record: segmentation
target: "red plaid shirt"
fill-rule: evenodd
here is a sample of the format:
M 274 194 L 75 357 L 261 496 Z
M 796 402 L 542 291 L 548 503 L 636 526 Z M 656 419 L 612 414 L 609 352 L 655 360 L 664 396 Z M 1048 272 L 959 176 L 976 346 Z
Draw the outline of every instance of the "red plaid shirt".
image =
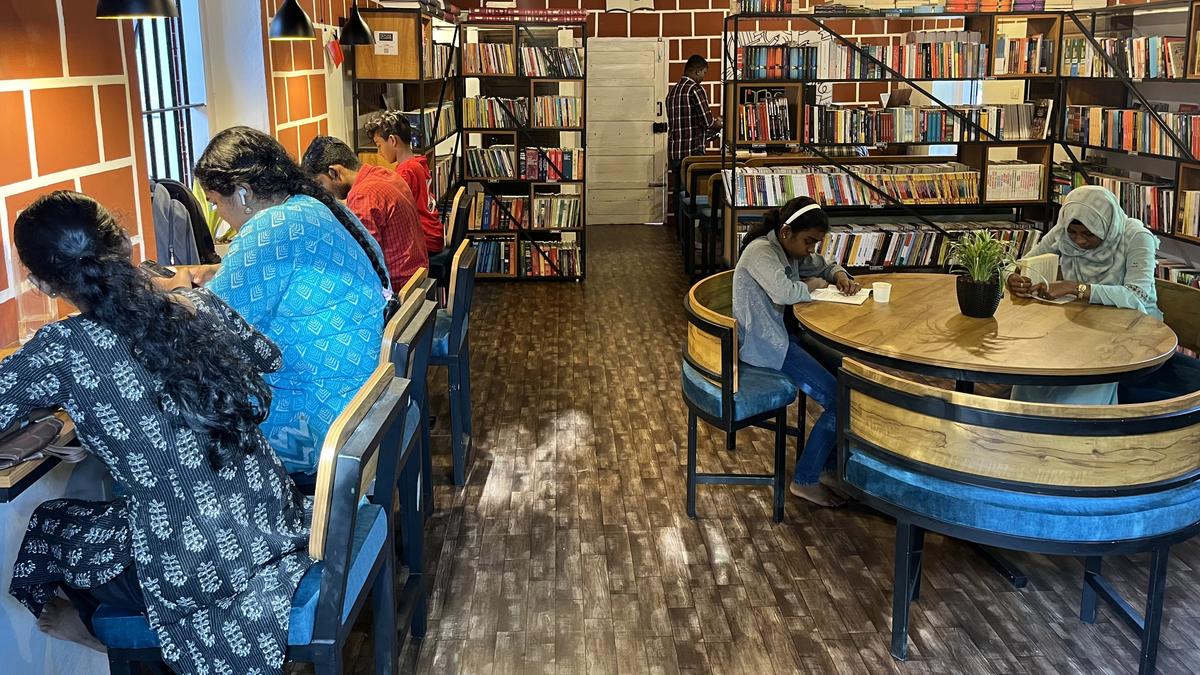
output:
M 394 290 L 398 291 L 419 268 L 428 266 L 428 257 L 417 209 L 410 189 L 401 177 L 387 168 L 363 164 L 347 198 L 347 205 L 376 239 L 382 248 Z
M 668 94 L 666 100 L 668 119 L 668 154 L 670 162 L 677 162 L 688 156 L 704 154 L 707 139 L 716 134 L 720 128 L 720 122 L 713 117 L 704 88 L 696 81 L 684 75 Z

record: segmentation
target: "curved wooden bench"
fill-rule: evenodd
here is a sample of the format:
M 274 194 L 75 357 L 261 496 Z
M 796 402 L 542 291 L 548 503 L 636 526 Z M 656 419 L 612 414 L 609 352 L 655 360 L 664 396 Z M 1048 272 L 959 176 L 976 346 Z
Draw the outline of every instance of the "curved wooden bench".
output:
M 960 539 L 1007 549 L 1086 557 L 1081 620 L 1094 622 L 1097 597 L 1103 597 L 1142 637 L 1140 673 L 1153 673 L 1170 547 L 1200 530 L 1200 392 L 1162 402 L 1112 406 L 1069 406 L 1017 402 L 943 390 L 896 377 L 847 358 L 840 374 L 839 474 L 854 497 L 897 519 L 892 655 L 900 660 L 906 657 L 909 603 L 918 597 L 924 530 L 930 530 Z M 1137 615 L 1100 574 L 1102 556 L 1152 551 L 1151 580 L 1144 617 Z

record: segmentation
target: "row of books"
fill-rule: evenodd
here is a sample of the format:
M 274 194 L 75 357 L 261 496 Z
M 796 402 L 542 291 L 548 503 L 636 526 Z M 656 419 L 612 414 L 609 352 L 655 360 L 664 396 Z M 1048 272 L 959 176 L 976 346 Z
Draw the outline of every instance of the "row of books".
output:
M 1033 249 L 1042 234 L 1035 224 L 1028 222 L 970 222 L 938 223 L 949 235 L 924 225 L 896 224 L 835 226 L 817 246 L 816 253 L 845 267 L 940 267 L 949 265 L 949 245 L 954 238 L 970 231 L 988 230 L 1004 241 L 1011 242 L 1015 256 L 1019 257 Z
M 773 95 L 773 92 L 759 92 L 765 94 L 757 101 L 739 104 L 737 108 L 740 141 L 785 141 L 794 140 L 789 103 L 786 97 L 780 93 Z
M 455 75 L 455 62 L 453 45 L 437 43 L 426 43 L 423 54 L 424 60 L 424 74 L 426 78 L 441 78 Z
M 504 75 L 515 75 L 516 69 L 513 48 L 512 44 L 500 43 L 467 43 L 462 45 L 461 55 L 462 61 L 462 67 L 465 74 Z
M 1026 37 L 1014 37 L 998 36 L 994 55 L 993 72 L 994 76 L 1045 74 L 1054 73 L 1055 42 L 1045 35 L 1038 34 Z
M 491 179 L 511 179 L 516 177 L 515 146 L 511 145 L 496 145 L 485 148 L 469 147 L 465 149 L 466 170 L 469 177 Z
M 512 8 L 479 8 L 469 10 L 469 20 L 473 22 L 487 22 L 504 23 L 526 21 L 543 22 L 581 23 L 587 21 L 587 11 L 580 9 L 534 9 Z
M 873 11 L 906 10 L 915 13 L 941 13 L 945 14 L 1027 12 L 1083 10 L 1107 7 L 1107 0 L 859 0 L 852 4 Z M 809 5 L 792 0 L 734 0 L 734 11 L 744 13 L 776 13 L 791 14 L 802 13 Z
M 467 230 L 473 231 L 515 230 L 525 227 L 528 208 L 528 197 L 520 196 L 495 196 L 482 192 L 473 195 Z
M 404 113 L 412 129 L 412 144 L 414 148 L 422 148 L 427 147 L 455 132 L 456 128 L 456 120 L 452 102 L 445 102 L 440 107 L 434 106 L 427 107 L 420 110 L 408 111 Z
M 465 127 L 474 128 L 512 128 L 526 125 L 529 119 L 528 108 L 528 100 L 524 98 L 517 99 L 483 96 L 475 96 L 462 99 L 463 115 L 463 122 Z
M 439 199 L 447 194 L 450 186 L 455 176 L 455 155 L 444 155 L 435 157 L 434 163 L 431 171 L 432 177 L 433 193 L 435 197 Z
M 826 144 L 943 143 L 992 140 L 979 129 L 984 129 L 994 137 L 1003 140 L 1042 140 L 1046 138 L 1053 100 L 1046 99 L 1020 104 L 961 106 L 954 107 L 966 120 L 940 107 L 913 107 L 867 108 L 839 106 L 806 106 L 805 111 L 805 141 Z
M 985 193 L 988 201 L 1037 201 L 1041 199 L 1045 166 L 1041 164 L 1030 163 L 1019 160 L 989 161 L 985 177 Z
M 1142 221 L 1149 229 L 1172 234 L 1175 229 L 1175 193 L 1173 185 L 1168 181 L 1161 179 L 1154 180 L 1138 179 L 1122 176 L 1091 173 L 1092 183 L 1107 188 L 1117 196 L 1120 203 L 1127 214 Z
M 864 185 L 863 180 L 904 204 L 979 204 L 980 173 L 957 161 L 926 164 L 853 165 L 852 169 L 862 180 L 857 179 L 836 166 L 822 165 L 775 167 L 750 167 L 736 169 L 736 178 L 731 170 L 724 170 L 725 184 L 734 188 L 733 203 L 740 207 L 777 207 L 796 197 L 807 196 L 824 205 L 849 206 L 884 206 L 894 203 Z
M 1182 261 L 1163 259 L 1156 260 L 1155 277 L 1161 279 L 1194 287 L 1200 288 L 1200 270 Z
M 521 178 L 546 182 L 582 180 L 584 173 L 584 150 L 580 148 L 521 148 L 520 155 Z
M 583 201 L 579 195 L 539 195 L 534 197 L 533 222 L 535 228 L 542 229 L 581 228 L 583 210 Z
M 582 101 L 581 97 L 558 95 L 535 96 L 533 108 L 534 127 L 582 127 Z
M 582 271 L 579 256 L 579 244 L 564 235 L 564 241 L 539 240 L 535 242 L 504 237 L 491 238 L 476 241 L 478 259 L 477 272 L 481 274 L 497 274 L 518 277 L 578 277 Z
M 757 79 L 805 80 L 824 79 L 885 79 L 892 76 L 875 61 L 881 61 L 893 70 L 908 78 L 969 78 L 987 76 L 988 48 L 977 31 L 911 31 L 905 34 L 902 45 L 873 45 L 861 43 L 857 46 L 871 59 L 825 35 L 817 44 L 757 46 L 740 47 L 736 56 L 741 77 L 748 80 Z
M 1179 209 L 1178 234 L 1194 237 L 1200 237 L 1200 191 L 1190 190 L 1179 190 L 1180 211 Z
M 584 74 L 580 49 L 573 47 L 549 47 L 525 46 L 521 49 L 521 63 L 522 73 L 528 77 L 569 78 L 582 78 Z
M 1159 36 L 1125 37 L 1095 37 L 1097 42 L 1103 50 L 1129 77 L 1137 79 L 1152 78 L 1182 78 L 1186 76 L 1186 39 L 1182 37 Z M 1085 37 L 1069 37 L 1063 40 L 1063 75 L 1089 77 L 1116 77 L 1117 73 Z
M 1174 143 L 1149 112 L 1143 109 L 1131 109 L 1076 105 L 1067 107 L 1065 139 L 1072 142 L 1123 151 L 1175 156 L 1179 154 Z M 1191 152 L 1194 156 L 1200 154 L 1200 115 L 1194 104 L 1184 104 L 1189 112 L 1160 111 L 1159 115 L 1165 123 Z

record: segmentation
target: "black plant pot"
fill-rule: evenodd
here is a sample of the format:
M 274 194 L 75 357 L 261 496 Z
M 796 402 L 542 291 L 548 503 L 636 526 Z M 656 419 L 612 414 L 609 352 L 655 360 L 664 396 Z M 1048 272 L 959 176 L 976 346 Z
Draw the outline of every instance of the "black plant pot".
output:
M 961 313 L 966 316 L 976 318 L 990 318 L 994 316 L 1002 296 L 1002 286 L 998 275 L 988 282 L 975 282 L 965 275 L 958 275 L 956 284 L 957 298 Z

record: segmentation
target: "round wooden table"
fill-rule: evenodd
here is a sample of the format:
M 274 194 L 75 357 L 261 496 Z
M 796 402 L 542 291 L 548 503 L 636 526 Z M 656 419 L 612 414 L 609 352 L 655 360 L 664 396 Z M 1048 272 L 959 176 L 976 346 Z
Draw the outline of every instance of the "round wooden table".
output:
M 1007 290 L 993 319 L 979 319 L 962 316 L 957 303 L 954 274 L 892 273 L 856 277 L 865 289 L 878 280 L 893 284 L 890 303 L 876 303 L 873 297 L 860 306 L 825 302 L 800 303 L 794 307 L 795 317 L 815 340 L 849 356 L 896 369 L 966 382 L 987 382 L 999 384 L 1073 385 L 1116 381 L 1151 372 L 1171 357 L 1178 339 L 1167 325 L 1138 311 L 1078 302 L 1056 305 L 1012 297 Z

